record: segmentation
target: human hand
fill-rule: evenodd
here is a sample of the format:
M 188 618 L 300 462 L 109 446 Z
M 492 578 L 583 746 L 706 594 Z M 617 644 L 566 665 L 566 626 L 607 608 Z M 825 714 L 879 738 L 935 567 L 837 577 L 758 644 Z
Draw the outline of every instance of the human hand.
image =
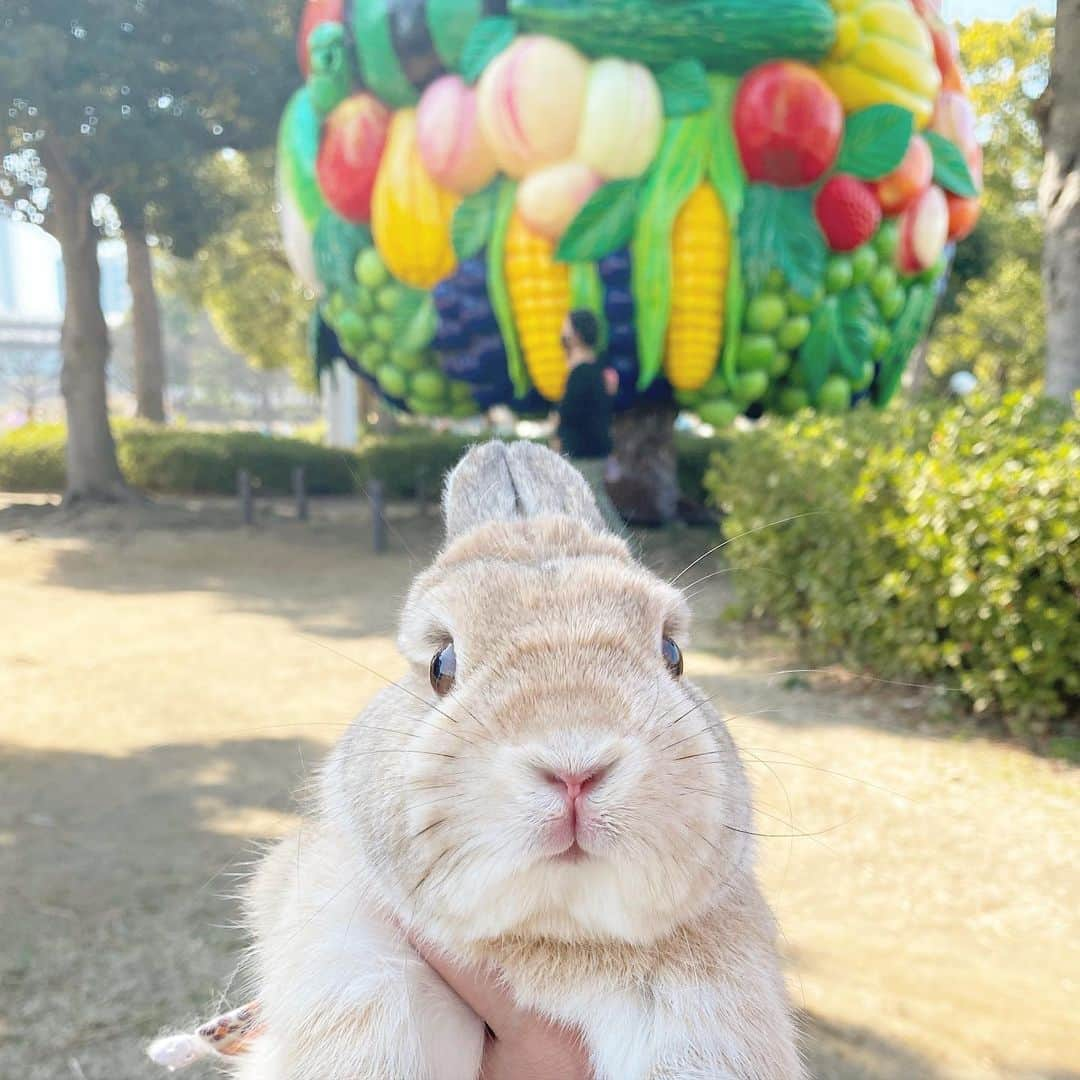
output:
M 494 969 L 462 968 L 439 953 L 423 950 L 414 942 L 424 959 L 486 1024 L 488 1031 L 483 1057 L 481 1080 L 591 1080 L 592 1076 L 587 1054 L 578 1034 L 517 1006 Z

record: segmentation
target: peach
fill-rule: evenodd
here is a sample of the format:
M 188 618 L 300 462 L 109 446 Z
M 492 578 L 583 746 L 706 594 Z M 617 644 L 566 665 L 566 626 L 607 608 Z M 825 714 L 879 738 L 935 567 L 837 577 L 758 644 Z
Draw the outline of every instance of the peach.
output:
M 944 250 L 949 230 L 949 211 L 945 194 L 940 187 L 933 185 L 905 210 L 900 223 L 900 240 L 898 252 L 898 266 L 903 273 L 912 274 L 924 271 L 935 265 Z
M 958 196 L 951 193 L 946 193 L 949 219 L 948 236 L 949 241 L 961 241 L 971 234 L 977 224 L 981 210 L 980 200 L 976 198 Z
M 487 65 L 478 85 L 478 106 L 481 126 L 500 168 L 513 178 L 520 179 L 529 173 L 570 158 L 574 151 L 585 101 L 589 69 L 587 61 L 575 48 L 548 36 L 524 35 Z
M 930 125 L 930 129 L 950 140 L 962 149 L 966 155 L 972 147 L 977 145 L 975 112 L 970 100 L 963 94 L 956 91 L 946 90 L 939 95 Z
M 480 127 L 478 118 L 476 92 L 457 75 L 445 75 L 431 83 L 423 93 L 417 109 L 417 137 L 419 153 L 428 172 L 438 184 L 458 194 L 469 195 L 484 187 L 494 178 L 497 168 L 494 155 Z
M 628 179 L 638 176 L 645 171 L 659 148 L 663 123 L 663 105 L 659 88 L 651 72 L 641 64 L 608 57 L 593 63 L 590 70 L 583 120 L 577 143 L 576 158 L 585 163 L 606 179 Z
M 568 161 L 533 172 L 519 184 L 516 197 L 517 207 L 523 220 L 534 232 L 553 240 L 558 240 L 584 204 L 601 185 L 603 179 L 587 164 L 577 161 Z
M 899 214 L 914 203 L 930 186 L 933 174 L 933 157 L 928 143 L 921 135 L 914 135 L 898 168 L 874 184 L 879 202 L 886 217 Z

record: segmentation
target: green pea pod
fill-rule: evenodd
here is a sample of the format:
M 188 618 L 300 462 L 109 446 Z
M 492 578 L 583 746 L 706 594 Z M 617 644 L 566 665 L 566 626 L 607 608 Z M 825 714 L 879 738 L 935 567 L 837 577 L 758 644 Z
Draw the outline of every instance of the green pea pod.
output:
M 659 373 L 663 362 L 665 336 L 672 306 L 672 230 L 676 216 L 705 173 L 710 146 L 712 119 L 708 112 L 668 119 L 662 143 L 643 189 L 632 241 L 633 264 L 632 287 L 635 303 L 639 367 L 638 390 L 646 390 Z
M 487 252 L 487 285 L 489 300 L 501 334 L 507 359 L 507 369 L 517 398 L 522 398 L 529 392 L 530 384 L 519 341 L 505 273 L 505 248 L 508 229 L 514 210 L 517 185 L 510 181 L 501 183 L 497 198 L 494 219 Z
M 599 326 L 599 347 L 601 351 L 607 348 L 608 336 L 608 326 L 604 308 L 604 290 L 596 264 L 592 262 L 578 262 L 570 264 L 569 277 L 572 310 L 587 309 L 596 316 Z
M 912 352 L 927 330 L 934 311 L 936 297 L 934 291 L 924 284 L 915 284 L 911 289 L 905 306 L 894 331 L 892 345 L 882 362 L 880 371 L 872 390 L 874 404 L 878 407 L 886 406 L 898 390 L 903 371 Z
M 296 204 L 309 231 L 313 233 L 326 208 L 315 173 L 315 166 L 318 154 L 320 133 L 320 121 L 312 105 L 307 88 L 301 88 L 295 92 L 288 102 L 280 124 L 277 149 L 277 164 L 279 181 Z
M 732 111 L 739 80 L 733 77 L 717 75 L 709 79 L 713 102 L 713 125 L 712 146 L 708 167 L 708 174 L 724 205 L 729 225 L 729 263 L 724 312 L 725 337 L 721 359 L 722 370 L 729 387 L 734 388 L 737 375 L 737 364 L 745 304 L 745 292 L 739 236 L 739 223 L 744 201 L 746 182 L 733 132 Z

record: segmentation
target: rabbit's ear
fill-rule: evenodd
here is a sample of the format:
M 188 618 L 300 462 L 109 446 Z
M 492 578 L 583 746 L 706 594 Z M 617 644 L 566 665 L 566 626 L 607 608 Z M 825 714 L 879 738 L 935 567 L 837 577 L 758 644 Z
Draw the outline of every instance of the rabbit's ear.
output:
M 599 532 L 605 532 L 605 527 L 591 490 L 579 472 L 566 460 L 542 446 L 524 440 L 509 444 L 493 441 L 471 449 L 448 477 L 443 500 L 448 539 L 454 539 L 487 522 L 520 520 L 553 515 L 569 516 Z

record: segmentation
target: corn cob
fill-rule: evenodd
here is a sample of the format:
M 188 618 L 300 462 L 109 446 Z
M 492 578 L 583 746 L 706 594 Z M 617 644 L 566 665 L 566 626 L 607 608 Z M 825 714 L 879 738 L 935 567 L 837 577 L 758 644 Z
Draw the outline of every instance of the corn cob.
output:
M 375 243 L 386 266 L 399 281 L 419 289 L 428 289 L 453 272 L 456 262 L 451 237 L 451 222 L 461 198 L 437 185 L 426 171 L 417 149 L 415 109 L 399 109 L 393 116 L 383 156 L 375 182 L 372 201 L 372 227 Z
M 713 373 L 723 337 L 724 297 L 729 260 L 729 229 L 726 213 L 718 195 L 710 182 L 700 183 L 680 209 L 672 231 L 672 308 L 666 334 L 665 373 L 675 390 L 693 390 L 701 388 Z
M 560 339 L 562 325 L 570 308 L 569 265 L 554 260 L 555 244 L 530 230 L 515 211 L 510 221 L 505 242 L 505 274 L 515 321 L 527 371 L 536 389 L 549 401 L 561 400 L 567 379 L 567 363 Z

